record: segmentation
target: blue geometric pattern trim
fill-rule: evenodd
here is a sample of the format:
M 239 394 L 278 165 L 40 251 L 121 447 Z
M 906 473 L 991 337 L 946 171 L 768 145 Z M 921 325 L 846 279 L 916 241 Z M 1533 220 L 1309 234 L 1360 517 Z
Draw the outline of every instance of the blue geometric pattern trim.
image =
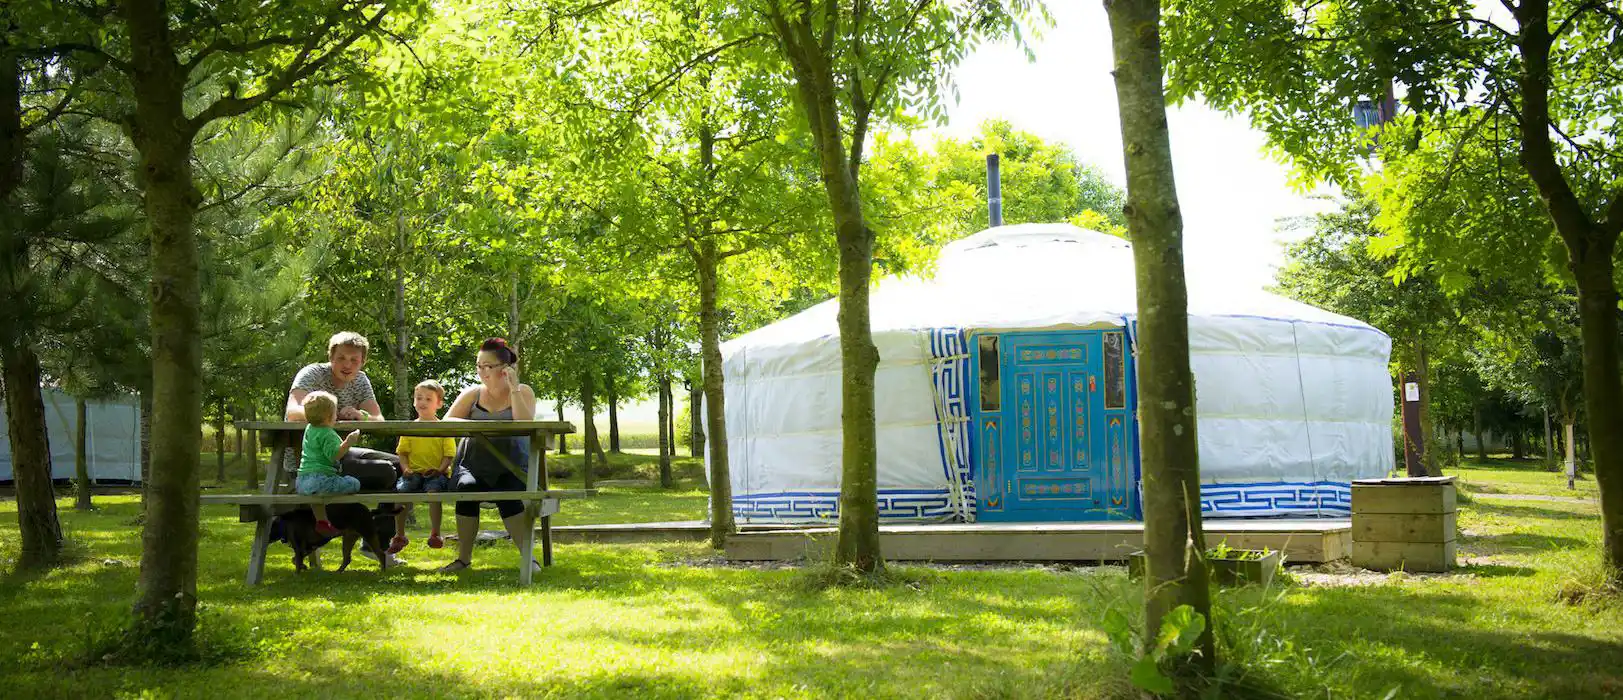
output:
M 734 518 L 757 518 L 783 521 L 802 520 L 838 520 L 839 492 L 790 492 L 755 494 L 733 497 Z M 882 520 L 948 520 L 955 514 L 949 489 L 932 490 L 879 490 L 878 495 L 878 510 Z
M 938 428 L 938 443 L 944 476 L 949 483 L 955 485 L 956 494 L 950 494 L 952 515 L 960 522 L 974 522 L 976 497 L 970 470 L 971 443 L 970 439 L 971 427 L 968 403 L 970 390 L 969 357 L 963 332 L 956 328 L 934 328 L 929 331 L 932 382 L 935 394 L 935 409 Z
M 1307 515 L 1351 517 L 1351 497 L 1350 482 L 1318 481 L 1314 482 L 1282 482 L 1203 484 L 1201 488 L 1202 514 L 1216 517 L 1235 516 Z

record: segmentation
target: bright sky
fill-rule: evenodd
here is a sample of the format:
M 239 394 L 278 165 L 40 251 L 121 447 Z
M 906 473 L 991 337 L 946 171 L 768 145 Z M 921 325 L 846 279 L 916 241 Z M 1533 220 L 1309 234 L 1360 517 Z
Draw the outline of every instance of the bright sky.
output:
M 1037 61 L 1028 62 L 1023 52 L 1009 44 L 984 47 L 972 54 L 956 73 L 961 102 L 949 108 L 950 122 L 944 132 L 956 137 L 969 136 L 985 118 L 1002 118 L 1045 139 L 1069 144 L 1082 160 L 1099 166 L 1120 186 L 1125 183 L 1107 16 L 1100 0 L 1048 3 L 1057 24 L 1031 46 Z M 1190 104 L 1168 110 L 1178 190 L 1183 209 L 1188 266 L 1225 270 L 1247 284 L 1269 285 L 1283 256 L 1281 241 L 1296 235 L 1276 230 L 1277 219 L 1321 211 L 1330 205 L 1292 190 L 1287 168 L 1265 153 L 1265 135 L 1251 128 L 1245 118 L 1227 116 L 1203 106 Z

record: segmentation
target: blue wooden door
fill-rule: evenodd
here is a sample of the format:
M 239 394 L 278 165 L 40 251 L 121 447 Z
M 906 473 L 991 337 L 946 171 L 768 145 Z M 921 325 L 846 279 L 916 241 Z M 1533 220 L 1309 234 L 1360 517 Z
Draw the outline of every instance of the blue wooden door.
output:
M 1129 406 L 1130 356 L 1120 330 L 1039 331 L 975 334 L 972 357 L 976 381 L 976 476 L 977 518 L 988 521 L 1113 520 L 1136 518 L 1136 489 L 1131 443 L 1136 431 Z

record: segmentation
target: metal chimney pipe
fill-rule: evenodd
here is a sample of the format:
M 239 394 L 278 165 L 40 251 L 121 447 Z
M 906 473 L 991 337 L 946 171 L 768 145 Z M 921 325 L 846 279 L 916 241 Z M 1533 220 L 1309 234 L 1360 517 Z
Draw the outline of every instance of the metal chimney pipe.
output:
M 989 222 L 991 227 L 997 227 L 1003 225 L 1002 200 L 999 167 L 999 154 L 991 153 L 986 156 L 987 171 Z

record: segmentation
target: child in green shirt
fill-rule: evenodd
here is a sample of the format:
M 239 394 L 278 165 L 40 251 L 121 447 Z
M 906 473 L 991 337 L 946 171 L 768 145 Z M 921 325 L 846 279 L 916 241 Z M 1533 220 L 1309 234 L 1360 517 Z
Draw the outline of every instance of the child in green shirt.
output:
M 360 481 L 354 477 L 338 474 L 337 463 L 359 439 L 360 431 L 353 431 L 341 440 L 332 426 L 337 408 L 336 396 L 324 391 L 313 391 L 304 397 L 302 404 L 309 423 L 304 433 L 300 466 L 295 484 L 296 492 L 302 495 L 345 495 L 360 491 Z M 328 520 L 324 503 L 311 504 L 317 521 L 316 530 L 323 535 L 335 535 L 339 532 Z

